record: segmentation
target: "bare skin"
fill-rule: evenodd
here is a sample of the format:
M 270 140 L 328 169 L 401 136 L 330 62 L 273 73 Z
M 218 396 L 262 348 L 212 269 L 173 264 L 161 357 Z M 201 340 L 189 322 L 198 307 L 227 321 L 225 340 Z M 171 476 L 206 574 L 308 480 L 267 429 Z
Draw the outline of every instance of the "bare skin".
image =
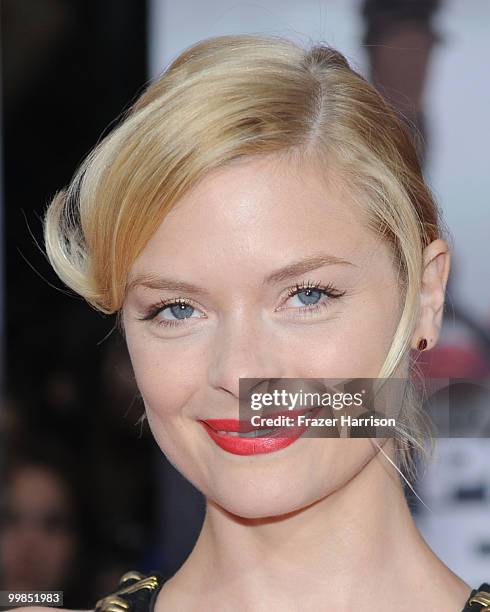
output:
M 209 610 L 218 612 L 352 610 L 391 612 L 461 611 L 471 589 L 432 552 L 416 528 L 405 499 L 398 474 L 371 439 L 301 438 L 283 450 L 251 456 L 232 455 L 214 444 L 197 420 L 237 415 L 239 377 L 378 377 L 399 320 L 399 290 L 388 247 L 366 228 L 340 183 L 324 183 L 313 165 L 296 166 L 289 160 L 272 157 L 244 161 L 210 174 L 177 203 L 131 267 L 129 281 L 148 274 L 193 283 L 208 292 L 199 294 L 135 284 L 128 292 L 122 311 L 127 343 L 153 435 L 167 457 L 206 497 L 207 509 L 202 531 L 190 556 L 158 594 L 155 612 Z M 411 347 L 424 336 L 432 349 L 439 336 L 450 258 L 447 243 L 437 239 L 425 249 L 420 314 Z M 351 264 L 322 265 L 263 286 L 263 278 L 299 259 L 325 253 L 347 260 Z M 309 280 L 346 292 L 340 299 L 321 296 L 322 307 L 310 312 L 297 295 L 289 297 L 286 290 Z M 176 319 L 169 306 L 163 306 L 153 320 L 141 320 L 156 302 L 186 298 L 196 310 L 170 328 L 164 323 Z M 394 461 L 393 440 L 378 440 L 386 454 Z

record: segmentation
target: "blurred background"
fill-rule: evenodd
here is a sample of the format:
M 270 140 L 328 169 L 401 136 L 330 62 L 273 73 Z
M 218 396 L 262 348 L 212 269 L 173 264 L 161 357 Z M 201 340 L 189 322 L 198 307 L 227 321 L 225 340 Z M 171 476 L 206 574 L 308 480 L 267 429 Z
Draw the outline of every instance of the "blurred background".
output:
M 263 0 L 252 3 L 220 0 L 138 0 L 1 0 L 1 101 L 0 228 L 2 243 L 0 266 L 1 400 L 0 411 L 0 590 L 62 589 L 65 608 L 93 608 L 94 601 L 116 587 L 119 576 L 127 570 L 175 572 L 189 553 L 199 532 L 204 510 L 203 497 L 173 469 L 161 453 L 141 417 L 143 413 L 123 339 L 114 328 L 114 317 L 102 315 L 61 286 L 42 253 L 41 216 L 52 195 L 69 181 L 78 164 L 100 137 L 107 133 L 148 82 L 188 45 L 211 35 L 250 32 L 284 35 L 302 44 L 323 41 L 343 51 L 355 68 L 378 86 L 406 120 L 424 164 L 426 178 L 440 204 L 453 238 L 453 255 L 442 336 L 436 348 L 421 355 L 420 368 L 426 377 L 487 379 L 490 375 L 490 174 L 489 170 L 490 50 L 490 3 L 486 0 Z M 490 577 L 490 440 L 482 437 L 438 439 L 433 462 L 415 486 L 430 512 L 407 490 L 418 525 L 434 550 L 461 578 L 476 586 Z

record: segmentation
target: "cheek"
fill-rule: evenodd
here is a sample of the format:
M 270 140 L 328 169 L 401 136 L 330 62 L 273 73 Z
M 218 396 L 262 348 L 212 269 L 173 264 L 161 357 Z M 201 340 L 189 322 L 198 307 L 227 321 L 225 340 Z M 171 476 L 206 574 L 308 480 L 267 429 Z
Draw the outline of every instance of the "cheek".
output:
M 126 337 L 129 353 L 139 391 L 144 401 L 147 412 L 155 412 L 169 416 L 174 414 L 178 414 L 203 382 L 205 364 L 199 343 L 170 342 L 161 339 L 143 335 L 137 337 L 130 332 L 126 332 Z
M 400 315 L 397 302 L 398 297 L 393 285 L 388 286 L 379 286 L 378 290 L 373 290 L 363 294 L 350 309 L 344 325 L 340 326 L 339 337 L 335 352 L 335 367 L 340 370 L 339 376 L 366 378 L 377 378 L 385 361 L 394 338 Z
M 335 366 L 339 371 L 338 376 L 361 378 L 377 378 L 387 355 L 396 327 L 387 326 L 385 319 L 381 319 L 376 312 L 368 312 L 367 308 L 360 313 L 353 316 L 349 328 L 344 330 L 341 341 L 335 353 Z
M 287 369 L 298 373 L 290 376 L 318 378 L 377 378 L 392 343 L 398 320 L 392 310 L 381 304 L 376 297 L 364 296 L 354 301 L 324 325 L 305 328 L 300 333 L 288 335 L 286 345 L 281 347 L 281 354 L 289 355 Z

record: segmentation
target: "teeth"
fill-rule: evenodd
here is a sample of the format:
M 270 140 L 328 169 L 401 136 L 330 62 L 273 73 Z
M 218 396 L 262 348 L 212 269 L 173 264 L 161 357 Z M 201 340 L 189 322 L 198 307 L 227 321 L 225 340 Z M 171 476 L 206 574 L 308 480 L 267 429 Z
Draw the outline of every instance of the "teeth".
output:
M 217 430 L 217 433 L 226 434 L 230 436 L 252 437 L 256 437 L 265 436 L 276 430 L 276 428 L 269 428 L 271 429 L 257 430 L 253 430 L 250 432 L 233 432 L 222 430 Z
M 252 437 L 257 437 L 266 436 L 275 431 L 278 428 L 274 427 L 269 429 L 255 430 L 250 431 L 252 432 L 235 432 L 223 430 L 217 430 L 217 433 L 224 434 L 231 436 Z M 317 410 L 317 407 L 314 407 L 307 412 L 304 416 L 310 416 L 313 412 Z
M 266 436 L 273 432 L 277 428 L 271 428 L 267 429 L 259 430 L 254 430 L 251 432 L 245 432 L 241 433 L 242 438 L 243 437 L 257 437 Z

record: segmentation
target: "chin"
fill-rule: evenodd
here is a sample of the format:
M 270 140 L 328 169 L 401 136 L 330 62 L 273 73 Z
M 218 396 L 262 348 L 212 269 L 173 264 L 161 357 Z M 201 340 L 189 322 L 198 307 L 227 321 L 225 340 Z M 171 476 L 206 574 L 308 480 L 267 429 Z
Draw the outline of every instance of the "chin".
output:
M 226 511 L 238 517 L 246 519 L 261 519 L 286 515 L 305 507 L 325 497 L 329 492 L 328 483 L 322 482 L 320 487 L 315 487 L 314 478 L 309 481 L 302 479 L 293 478 L 287 474 L 281 474 L 275 477 L 271 473 L 268 478 L 257 470 L 254 477 L 236 478 L 231 482 L 226 478 L 226 482 L 215 482 L 210 486 L 201 489 L 205 497 Z
M 282 498 L 272 498 L 255 494 L 255 496 L 229 495 L 214 497 L 210 496 L 209 499 L 224 510 L 229 513 L 243 519 L 267 519 L 286 515 L 298 510 L 318 500 L 315 499 L 307 500 L 301 500 L 296 496 L 291 496 L 291 494 L 283 495 Z

